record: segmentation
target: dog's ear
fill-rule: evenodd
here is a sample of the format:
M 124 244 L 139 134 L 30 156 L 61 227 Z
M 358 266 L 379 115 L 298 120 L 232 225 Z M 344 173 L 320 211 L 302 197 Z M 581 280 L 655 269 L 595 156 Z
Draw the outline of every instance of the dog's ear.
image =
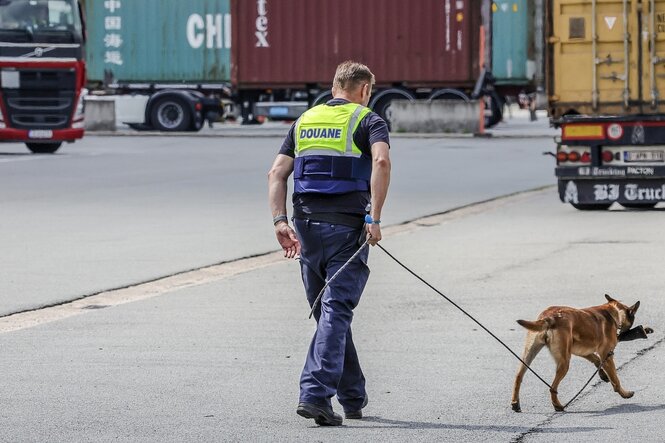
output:
M 605 298 L 606 298 L 608 302 L 615 302 L 617 301 L 610 296 L 611 295 L 605 294 Z
M 639 301 L 634 304 L 634 305 L 629 308 L 630 312 L 634 315 L 638 309 L 640 305 L 640 301 Z

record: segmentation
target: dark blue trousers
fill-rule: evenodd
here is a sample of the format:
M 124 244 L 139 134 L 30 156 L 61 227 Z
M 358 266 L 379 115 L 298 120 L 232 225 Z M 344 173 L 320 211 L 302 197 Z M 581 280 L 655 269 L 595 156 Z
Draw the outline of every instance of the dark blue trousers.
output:
M 353 310 L 358 304 L 369 275 L 367 263 L 369 248 L 365 248 L 326 289 L 314 314 L 318 326 L 310 345 L 300 382 L 300 401 L 330 406 L 332 398 L 335 394 L 345 411 L 354 411 L 360 409 L 366 394 L 364 378 L 352 338 L 351 325 Z M 301 245 L 301 274 L 310 308 L 327 280 L 334 275 L 359 248 L 358 241 L 364 230 L 323 222 L 295 219 L 294 223 L 296 232 Z

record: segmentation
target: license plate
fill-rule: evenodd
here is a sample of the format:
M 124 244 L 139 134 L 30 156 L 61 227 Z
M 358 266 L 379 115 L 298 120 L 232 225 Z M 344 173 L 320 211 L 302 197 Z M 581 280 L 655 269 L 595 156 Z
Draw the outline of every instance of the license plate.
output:
M 8 89 L 16 89 L 20 88 L 20 72 L 13 70 L 2 70 L 0 73 L 0 83 L 3 88 Z
M 290 110 L 286 107 L 272 107 L 269 112 L 271 116 L 281 116 L 279 117 L 287 116 Z
M 51 139 L 53 136 L 53 131 L 51 130 L 30 130 L 28 133 L 28 137 L 31 139 Z
M 624 162 L 664 162 L 665 160 L 664 152 L 661 150 L 656 151 L 624 151 Z

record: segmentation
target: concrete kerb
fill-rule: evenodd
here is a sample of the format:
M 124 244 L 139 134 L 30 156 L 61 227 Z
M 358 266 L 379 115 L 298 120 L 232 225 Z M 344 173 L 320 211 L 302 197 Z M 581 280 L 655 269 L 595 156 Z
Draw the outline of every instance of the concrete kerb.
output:
M 476 100 L 465 101 L 459 100 L 437 100 L 433 101 L 423 100 L 393 100 L 391 104 L 392 120 L 392 128 L 407 133 L 438 133 L 473 134 L 480 131 L 480 102 Z

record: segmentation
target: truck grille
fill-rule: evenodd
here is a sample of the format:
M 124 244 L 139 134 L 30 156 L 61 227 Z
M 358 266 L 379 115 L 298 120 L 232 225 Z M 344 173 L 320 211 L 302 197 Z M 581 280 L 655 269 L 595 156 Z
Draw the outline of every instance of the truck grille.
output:
M 73 69 L 62 70 L 54 69 L 19 69 L 20 79 L 19 88 L 3 88 L 2 95 L 5 102 L 6 118 L 11 127 L 18 129 L 61 129 L 69 127 L 75 99 L 76 74 Z

